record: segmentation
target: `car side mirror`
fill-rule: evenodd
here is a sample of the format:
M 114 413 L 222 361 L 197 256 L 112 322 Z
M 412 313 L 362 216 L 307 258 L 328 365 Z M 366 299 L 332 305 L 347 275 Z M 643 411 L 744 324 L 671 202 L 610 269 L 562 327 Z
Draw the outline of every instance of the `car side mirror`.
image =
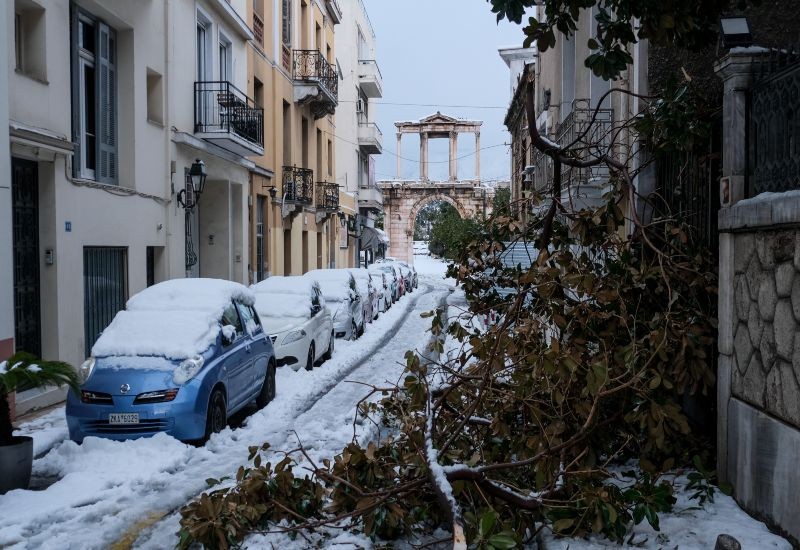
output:
M 236 330 L 234 326 L 230 325 L 224 325 L 221 330 L 221 339 L 224 346 L 229 346 L 235 341 L 236 337 Z
M 311 306 L 311 315 L 312 317 L 318 314 L 321 310 L 321 306 L 316 304 Z

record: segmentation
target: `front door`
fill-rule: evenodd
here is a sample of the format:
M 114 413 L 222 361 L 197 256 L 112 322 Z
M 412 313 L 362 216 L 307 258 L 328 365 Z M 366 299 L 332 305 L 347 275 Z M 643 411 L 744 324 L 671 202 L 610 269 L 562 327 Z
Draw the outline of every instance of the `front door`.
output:
M 41 332 L 39 254 L 38 166 L 36 162 L 16 158 L 12 158 L 12 203 L 14 284 L 15 346 L 16 350 L 29 352 L 37 356 L 41 356 Z

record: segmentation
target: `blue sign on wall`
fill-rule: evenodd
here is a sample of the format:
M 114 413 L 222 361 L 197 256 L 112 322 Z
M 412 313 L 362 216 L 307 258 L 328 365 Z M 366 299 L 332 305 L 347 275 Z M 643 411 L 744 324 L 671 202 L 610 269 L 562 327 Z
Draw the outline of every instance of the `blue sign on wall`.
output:
M 65 231 L 67 232 L 71 232 L 72 230 L 72 226 L 71 221 L 65 221 Z

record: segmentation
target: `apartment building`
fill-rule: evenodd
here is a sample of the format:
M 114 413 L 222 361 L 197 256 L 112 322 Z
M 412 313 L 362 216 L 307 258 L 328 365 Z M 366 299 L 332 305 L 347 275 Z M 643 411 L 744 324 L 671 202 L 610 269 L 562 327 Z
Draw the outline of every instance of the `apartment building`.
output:
M 256 165 L 245 156 L 263 153 L 262 113 L 237 90 L 247 89 L 247 43 L 253 36 L 244 19 L 244 1 L 230 3 L 224 0 L 166 0 L 162 2 L 117 2 L 93 0 L 15 0 L 4 3 L 0 15 L 3 66 L 0 81 L 0 124 L 6 124 L 0 140 L 0 169 L 11 177 L 0 178 L 0 359 L 19 349 L 79 366 L 89 354 L 94 342 L 131 295 L 161 280 L 187 276 L 219 277 L 247 283 L 249 177 Z M 17 412 L 61 400 L 64 392 L 31 390 L 17 395 Z
M 337 29 L 338 60 L 341 71 L 341 79 L 339 88 L 340 104 L 337 113 L 336 138 L 337 174 L 336 181 L 355 197 L 358 207 L 358 219 L 355 225 L 358 240 L 359 262 L 363 251 L 364 261 L 372 261 L 378 250 L 386 245 L 383 233 L 374 229 L 375 218 L 383 209 L 382 193 L 376 184 L 374 156 L 383 152 L 383 136 L 381 130 L 375 122 L 377 113 L 376 101 L 383 96 L 383 81 L 376 54 L 376 36 L 364 4 L 362 0 L 339 0 L 344 16 L 341 24 Z
M 354 266 L 353 242 L 348 237 L 347 223 L 357 214 L 353 203 L 338 186 L 335 176 L 336 125 L 334 116 L 339 114 L 340 79 L 336 59 L 334 27 L 342 22 L 343 14 L 336 0 L 256 0 L 248 3 L 248 15 L 255 38 L 250 44 L 248 55 L 248 91 L 256 103 L 265 109 L 265 144 L 264 155 L 253 158 L 256 168 L 251 170 L 250 221 L 250 280 L 259 281 L 270 275 L 298 275 L 317 268 Z

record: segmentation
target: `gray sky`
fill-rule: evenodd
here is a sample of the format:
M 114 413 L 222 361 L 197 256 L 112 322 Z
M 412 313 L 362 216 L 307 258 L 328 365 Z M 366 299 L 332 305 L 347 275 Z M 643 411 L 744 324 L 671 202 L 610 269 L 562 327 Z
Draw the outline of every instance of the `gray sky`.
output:
M 509 146 L 491 147 L 511 141 L 503 122 L 509 99 L 509 70 L 498 54 L 498 47 L 521 45 L 523 38 L 521 27 L 504 22 L 498 25 L 487 0 L 364 0 L 377 37 L 377 59 L 383 78 L 383 98 L 378 100 L 376 121 L 384 134 L 383 154 L 376 157 L 376 180 L 394 178 L 396 171 L 396 129 L 393 122 L 400 120 L 417 120 L 438 110 L 447 115 L 484 121 L 481 136 L 481 175 L 483 180 L 508 179 L 510 169 Z M 430 140 L 429 159 L 429 176 L 433 179 L 447 179 L 448 140 Z M 404 135 L 402 144 L 403 178 L 416 179 L 419 174 L 419 141 L 416 135 Z M 474 138 L 469 133 L 459 138 L 459 171 L 459 177 L 470 178 L 474 173 Z M 463 107 L 448 107 L 444 105 L 503 107 L 490 109 Z M 388 103 L 408 103 L 425 105 L 392 105 Z

